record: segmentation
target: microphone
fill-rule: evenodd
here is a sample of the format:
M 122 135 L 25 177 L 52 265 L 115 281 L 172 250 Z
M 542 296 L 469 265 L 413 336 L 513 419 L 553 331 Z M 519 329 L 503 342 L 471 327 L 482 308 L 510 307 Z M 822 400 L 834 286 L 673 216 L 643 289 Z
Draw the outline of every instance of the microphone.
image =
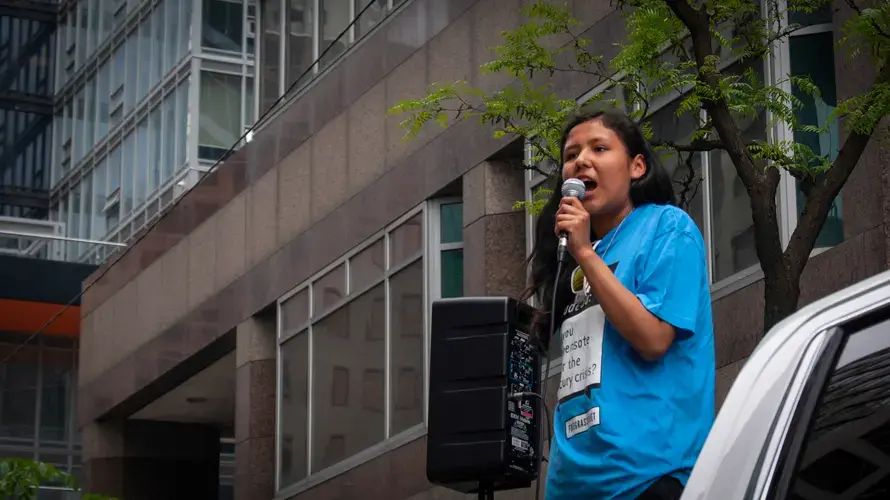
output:
M 576 178 L 570 178 L 563 182 L 561 190 L 562 197 L 577 197 L 579 200 L 583 199 L 586 189 L 584 182 Z M 567 235 L 564 231 L 559 234 L 557 253 L 558 261 L 563 263 L 566 262 Z

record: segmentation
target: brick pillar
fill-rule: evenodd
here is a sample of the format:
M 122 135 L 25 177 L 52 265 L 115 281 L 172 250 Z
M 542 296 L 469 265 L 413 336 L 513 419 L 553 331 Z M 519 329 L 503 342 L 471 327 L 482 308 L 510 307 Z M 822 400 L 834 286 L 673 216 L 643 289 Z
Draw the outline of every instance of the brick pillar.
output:
M 83 429 L 85 483 L 83 487 L 86 492 L 108 495 L 128 500 L 154 500 L 162 498 L 172 500 L 217 499 L 219 490 L 219 430 L 215 427 L 207 425 L 135 420 L 118 420 L 110 422 L 93 422 Z
M 500 161 L 488 161 L 479 164 L 463 176 L 464 232 L 464 294 L 468 296 L 503 295 L 518 297 L 525 288 L 525 211 L 512 209 L 515 202 L 524 199 L 523 171 Z
M 235 486 L 235 500 L 271 500 L 274 496 L 275 459 L 276 337 L 276 323 L 274 313 L 249 318 L 237 327 L 236 368 L 235 435 L 236 443 Z

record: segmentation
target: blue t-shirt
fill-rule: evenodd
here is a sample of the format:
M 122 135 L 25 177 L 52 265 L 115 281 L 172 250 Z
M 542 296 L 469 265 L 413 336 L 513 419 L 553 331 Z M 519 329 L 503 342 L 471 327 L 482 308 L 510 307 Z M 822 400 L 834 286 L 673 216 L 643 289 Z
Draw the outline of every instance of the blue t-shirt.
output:
M 678 207 L 652 204 L 635 208 L 620 225 L 595 244 L 595 251 L 650 312 L 676 328 L 675 340 L 664 356 L 654 362 L 644 360 L 605 318 L 580 268 L 574 269 L 568 283 L 576 297 L 562 312 L 557 346 L 561 347 L 562 365 L 547 477 L 546 500 L 581 499 L 634 499 L 659 478 L 669 474 L 685 484 L 714 420 L 714 394 L 715 360 L 711 303 L 702 235 L 692 219 Z

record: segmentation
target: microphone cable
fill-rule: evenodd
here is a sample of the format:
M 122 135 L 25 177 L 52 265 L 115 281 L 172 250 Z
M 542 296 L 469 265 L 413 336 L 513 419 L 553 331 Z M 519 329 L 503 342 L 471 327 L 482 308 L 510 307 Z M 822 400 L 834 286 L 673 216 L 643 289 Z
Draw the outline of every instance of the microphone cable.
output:
M 214 171 L 237 150 L 239 145 L 253 132 L 257 125 L 262 123 L 271 113 L 279 110 L 278 105 L 288 97 L 297 84 L 319 64 L 321 60 L 334 46 L 356 23 L 367 10 L 376 3 L 372 1 L 365 6 L 327 47 L 319 55 L 307 68 L 301 75 L 294 79 L 282 95 L 266 109 L 248 130 L 244 132 L 226 152 L 222 154 L 212 166 L 202 173 L 193 186 L 189 190 L 173 200 L 171 204 L 167 206 L 156 220 L 144 229 L 140 235 L 130 244 L 123 248 L 116 262 L 120 260 L 148 234 L 163 218 L 173 210 L 186 195 L 201 184 L 209 174 Z M 32 333 L 14 349 L 0 361 L 0 368 L 4 365 L 23 348 L 32 341 L 61 316 L 113 267 L 108 266 L 91 282 L 86 286 L 38 329 Z M 379 26 L 399 9 L 397 8 L 391 11 L 376 25 Z M 257 84 L 254 89 L 260 89 Z

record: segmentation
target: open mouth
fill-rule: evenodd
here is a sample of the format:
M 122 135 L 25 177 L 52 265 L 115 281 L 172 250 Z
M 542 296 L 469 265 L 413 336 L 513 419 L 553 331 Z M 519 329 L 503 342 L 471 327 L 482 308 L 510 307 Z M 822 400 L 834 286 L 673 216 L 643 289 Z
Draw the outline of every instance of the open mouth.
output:
M 584 180 L 585 190 L 587 192 L 593 191 L 597 186 L 597 185 L 596 181 L 590 180 Z

